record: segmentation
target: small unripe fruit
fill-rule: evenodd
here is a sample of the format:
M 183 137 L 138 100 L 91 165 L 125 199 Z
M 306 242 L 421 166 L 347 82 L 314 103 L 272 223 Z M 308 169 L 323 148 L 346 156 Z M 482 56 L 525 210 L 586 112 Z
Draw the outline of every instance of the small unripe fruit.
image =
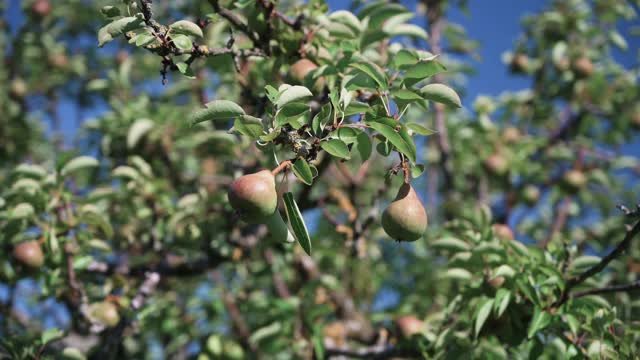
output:
M 113 327 L 117 325 L 120 321 L 120 317 L 118 311 L 117 306 L 111 302 L 107 301 L 102 302 L 94 303 L 90 305 L 89 313 L 91 317 L 96 321 L 107 327 Z
M 392 238 L 399 241 L 414 241 L 422 237 L 426 230 L 428 223 L 427 215 L 423 205 L 412 186 L 405 183 L 400 188 L 395 199 L 385 210 L 382 215 L 382 226 L 385 232 Z
M 506 280 L 503 276 L 498 276 L 488 280 L 488 283 L 495 289 L 501 288 Z
M 563 179 L 565 185 L 571 190 L 578 190 L 585 186 L 587 182 L 587 177 L 581 170 L 571 169 L 564 174 Z
M 632 115 L 631 119 L 632 121 L 632 123 L 635 127 L 640 128 L 640 110 L 636 110 Z
M 573 69 L 576 74 L 581 77 L 586 77 L 590 76 L 593 72 L 594 68 L 593 64 L 589 58 L 587 57 L 582 56 L 575 60 L 573 64 Z
M 13 253 L 14 258 L 24 265 L 34 269 L 41 267 L 44 263 L 44 255 L 41 248 L 40 244 L 36 241 L 28 241 L 16 245 L 14 248 Z
M 52 9 L 51 4 L 49 0 L 36 0 L 33 4 L 31 8 L 32 12 L 36 15 L 42 17 L 49 15 Z
M 395 320 L 395 324 L 398 330 L 402 337 L 409 338 L 415 334 L 419 334 L 423 332 L 423 322 L 416 317 L 411 315 L 408 315 L 399 317 Z
M 510 144 L 515 144 L 522 138 L 520 130 L 514 127 L 506 127 L 503 131 L 502 138 L 505 143 Z
M 492 227 L 494 234 L 499 238 L 507 240 L 514 240 L 515 238 L 513 232 L 509 226 L 505 224 L 493 224 Z
M 290 72 L 291 78 L 299 83 L 303 83 L 306 77 L 311 71 L 315 70 L 318 66 L 309 59 L 304 58 L 299 60 L 290 67 Z
M 228 198 L 231 205 L 240 215 L 243 220 L 249 223 L 262 223 L 276 211 L 278 201 L 275 183 L 275 178 L 269 170 L 263 170 L 259 172 L 242 176 L 231 183 L 228 193 Z
M 533 185 L 527 185 L 523 190 L 523 198 L 525 202 L 529 205 L 533 205 L 537 203 L 539 200 L 540 196 L 540 192 L 539 188 Z
M 21 99 L 26 95 L 28 91 L 28 87 L 26 82 L 21 78 L 15 78 L 11 81 L 10 88 L 10 94 L 16 98 Z
M 555 66 L 558 71 L 564 71 L 568 70 L 570 65 L 569 61 L 567 57 L 562 57 L 553 62 Z
M 504 156 L 499 153 L 494 153 L 488 157 L 485 161 L 485 165 L 489 171 L 497 175 L 504 175 L 508 170 L 509 165 L 507 160 Z
M 60 69 L 66 69 L 69 64 L 69 60 L 67 56 L 63 53 L 57 53 L 55 54 L 51 54 L 48 59 L 49 63 L 55 68 Z
M 523 73 L 528 71 L 529 65 L 529 60 L 527 55 L 520 53 L 514 55 L 511 62 L 511 70 L 515 73 Z

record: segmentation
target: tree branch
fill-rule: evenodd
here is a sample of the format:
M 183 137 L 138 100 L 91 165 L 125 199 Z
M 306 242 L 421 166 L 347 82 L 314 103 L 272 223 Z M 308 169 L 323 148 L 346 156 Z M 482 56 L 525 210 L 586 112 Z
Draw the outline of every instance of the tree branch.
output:
M 623 292 L 640 291 L 640 280 L 629 284 L 615 285 L 608 286 L 600 288 L 597 288 L 581 291 L 576 292 L 571 295 L 571 298 L 577 298 L 590 295 L 610 293 L 619 292 Z
M 560 299 L 556 303 L 551 306 L 558 307 L 565 303 L 570 297 L 570 292 L 573 288 L 587 280 L 589 278 L 599 273 L 605 269 L 609 263 L 621 255 L 629 246 L 633 238 L 640 233 L 640 221 L 638 221 L 631 230 L 627 232 L 622 242 L 621 242 L 606 256 L 597 264 L 593 266 L 579 275 L 568 280 L 563 293 Z

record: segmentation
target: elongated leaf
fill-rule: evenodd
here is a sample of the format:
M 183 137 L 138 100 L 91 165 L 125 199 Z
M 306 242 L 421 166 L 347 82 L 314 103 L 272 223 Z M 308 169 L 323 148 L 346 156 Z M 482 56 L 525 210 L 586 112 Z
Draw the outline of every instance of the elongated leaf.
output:
M 297 86 L 292 86 L 288 88 L 281 93 L 276 103 L 277 108 L 281 108 L 290 103 L 297 102 L 309 97 L 312 97 L 313 95 L 309 89 L 303 86 L 295 85 Z
M 372 142 L 369 136 L 366 132 L 361 132 L 356 139 L 356 148 L 363 162 L 364 161 L 368 160 L 372 152 Z
M 499 289 L 496 295 L 494 307 L 498 317 L 502 316 L 502 315 L 508 306 L 510 302 L 511 297 L 511 293 L 509 290 L 505 289 Z
M 190 50 L 193 48 L 193 44 L 191 40 L 188 36 L 180 34 L 172 36 L 173 44 L 178 48 L 185 51 Z
M 389 140 L 389 142 L 397 148 L 397 150 L 404 154 L 414 163 L 416 159 L 416 153 L 414 148 L 408 144 L 398 132 L 393 128 L 387 125 L 377 122 L 370 122 L 369 125 L 375 130 Z
M 313 181 L 313 174 L 309 165 L 307 161 L 303 158 L 299 158 L 294 161 L 293 167 L 293 171 L 296 177 L 300 180 L 307 185 L 311 185 Z
M 427 136 L 430 135 L 434 134 L 436 131 L 427 128 L 419 124 L 415 123 L 410 123 L 406 124 L 406 127 L 415 133 L 419 135 Z
M 138 143 L 140 139 L 152 129 L 154 125 L 153 121 L 149 119 L 137 119 L 134 123 L 130 128 L 127 135 L 127 147 L 130 149 L 134 148 Z
M 350 66 L 364 73 L 374 80 L 378 86 L 382 90 L 386 90 L 388 87 L 388 80 L 385 73 L 380 67 L 373 63 L 369 62 L 360 62 L 356 63 L 352 63 Z
M 287 192 L 283 194 L 283 200 L 289 224 L 292 230 L 294 236 L 301 246 L 309 256 L 311 256 L 312 246 L 310 237 L 306 225 L 293 196 L 292 192 Z
M 66 176 L 76 171 L 99 166 L 99 162 L 95 158 L 88 156 L 80 156 L 71 160 L 64 165 L 59 173 L 63 176 Z
M 326 151 L 333 156 L 346 159 L 350 159 L 350 154 L 349 149 L 345 143 L 341 140 L 337 139 L 331 139 L 320 144 L 322 149 Z
M 462 240 L 456 238 L 450 237 L 444 237 L 434 241 L 432 244 L 433 247 L 453 251 L 466 251 L 470 250 L 469 244 Z
M 172 30 L 174 32 L 186 35 L 190 35 L 199 37 L 203 37 L 203 33 L 201 28 L 196 24 L 190 21 L 186 20 L 181 20 L 173 23 L 169 26 Z
M 115 20 L 101 28 L 98 33 L 98 46 L 101 47 L 106 43 L 112 41 L 116 37 L 123 33 L 143 27 L 144 22 L 141 14 L 138 14 L 138 16 L 126 17 Z
M 484 324 L 489 316 L 492 309 L 494 300 L 492 299 L 488 299 L 481 305 L 475 319 L 474 332 L 476 337 L 477 337 Z
M 406 71 L 405 75 L 405 79 L 409 79 L 416 80 L 411 82 L 412 84 L 432 76 L 447 71 L 446 67 L 437 61 L 435 60 L 422 60 L 412 66 Z
M 210 120 L 224 120 L 245 114 L 244 110 L 237 104 L 231 101 L 225 100 L 214 100 L 214 101 L 207 103 L 205 109 L 200 109 L 191 114 L 190 121 L 191 125 Z
M 527 334 L 528 338 L 532 338 L 537 332 L 543 329 L 548 326 L 551 322 L 552 316 L 549 312 L 541 310 L 541 309 L 536 307 L 534 311 L 534 315 L 530 323 L 529 328 Z
M 442 84 L 429 84 L 421 88 L 421 92 L 426 99 L 440 103 L 450 106 L 460 108 L 461 106 L 461 101 L 457 93 L 452 89 Z
M 248 115 L 242 115 L 237 117 L 234 123 L 233 127 L 230 131 L 239 133 L 243 135 L 248 136 L 254 140 L 258 138 L 262 135 L 263 131 L 263 127 L 262 120 L 258 118 Z

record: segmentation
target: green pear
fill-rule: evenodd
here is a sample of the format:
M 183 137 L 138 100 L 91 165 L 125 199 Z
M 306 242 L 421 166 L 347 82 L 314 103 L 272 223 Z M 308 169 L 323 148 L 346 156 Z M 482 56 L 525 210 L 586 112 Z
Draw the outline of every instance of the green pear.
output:
M 108 327 L 113 327 L 117 325 L 120 321 L 120 317 L 118 311 L 117 306 L 111 302 L 107 301 L 92 303 L 89 308 L 89 312 L 90 316 L 98 322 Z
M 422 237 L 426 230 L 428 223 L 427 215 L 423 205 L 411 185 L 405 183 L 400 188 L 394 201 L 385 210 L 382 215 L 382 226 L 384 230 L 390 237 L 399 241 L 414 241 Z

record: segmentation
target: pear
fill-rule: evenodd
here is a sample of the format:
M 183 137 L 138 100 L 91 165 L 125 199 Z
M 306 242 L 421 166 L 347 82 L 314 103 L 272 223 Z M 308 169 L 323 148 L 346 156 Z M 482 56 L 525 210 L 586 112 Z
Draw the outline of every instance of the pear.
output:
M 96 321 L 108 327 L 113 327 L 117 325 L 120 321 L 120 317 L 118 311 L 117 306 L 111 302 L 107 301 L 92 303 L 89 308 L 89 313 L 91 317 Z
M 592 62 L 587 56 L 582 56 L 574 61 L 573 65 L 573 69 L 576 74 L 580 77 L 589 77 L 593 73 L 594 67 Z
M 409 338 L 415 334 L 423 333 L 424 322 L 412 315 L 407 315 L 399 317 L 395 320 L 395 324 L 401 335 L 405 338 Z
M 228 198 L 231 205 L 238 212 L 244 221 L 251 224 L 264 223 L 267 219 L 273 215 L 277 208 L 278 200 L 275 182 L 275 178 L 269 170 L 263 170 L 256 173 L 242 176 L 231 183 L 228 193 Z
M 496 152 L 488 157 L 485 161 L 485 165 L 493 174 L 498 175 L 504 175 L 508 172 L 509 168 L 509 164 L 507 159 L 501 154 Z
M 564 184 L 571 192 L 577 191 L 584 187 L 588 181 L 587 176 L 582 171 L 575 169 L 571 169 L 564 174 L 563 179 Z
M 277 241 L 284 240 L 291 242 L 295 241 L 279 211 L 277 211 L 278 199 L 275 183 L 275 176 L 268 170 L 263 170 L 256 173 L 242 176 L 231 183 L 228 192 L 228 198 L 231 205 L 239 214 L 242 220 L 250 224 L 263 224 L 267 225 L 270 238 Z
M 299 83 L 303 83 L 307 75 L 318 67 L 315 63 L 308 59 L 304 58 L 294 63 L 290 68 L 290 74 L 292 79 Z
M 426 230 L 428 223 L 427 215 L 422 203 L 411 185 L 405 183 L 400 188 L 394 201 L 385 210 L 382 215 L 382 226 L 384 230 L 390 237 L 399 241 L 414 241 L 422 237 Z
M 13 253 L 14 258 L 24 265 L 30 268 L 35 269 L 41 267 L 44 263 L 44 255 L 41 248 L 40 244 L 36 241 L 28 241 L 16 245 L 14 248 Z
M 528 56 L 522 53 L 517 53 L 519 54 L 514 55 L 511 62 L 510 66 L 513 73 L 524 73 L 528 71 L 529 65 L 529 60 Z
M 492 225 L 492 228 L 495 235 L 499 238 L 507 240 L 513 240 L 515 239 L 514 234 L 510 227 L 508 225 L 504 224 L 499 224 L 497 223 Z

